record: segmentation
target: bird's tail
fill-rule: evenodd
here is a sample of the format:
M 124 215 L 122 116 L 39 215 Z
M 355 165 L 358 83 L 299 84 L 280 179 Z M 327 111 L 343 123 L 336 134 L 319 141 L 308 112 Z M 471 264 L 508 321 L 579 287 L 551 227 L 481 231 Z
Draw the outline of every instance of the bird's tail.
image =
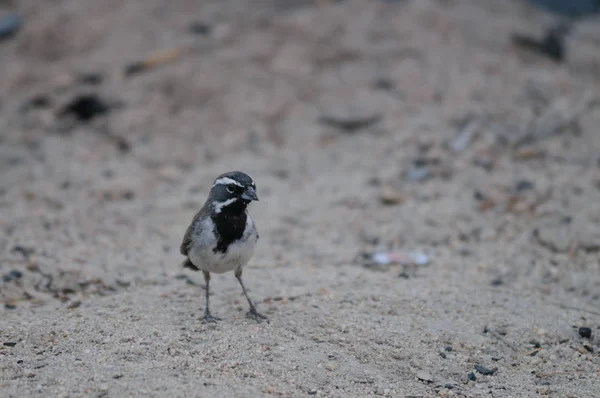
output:
M 193 264 L 189 259 L 190 258 L 186 258 L 182 263 L 181 265 L 183 268 L 187 268 L 191 269 L 195 271 L 199 271 L 200 269 Z

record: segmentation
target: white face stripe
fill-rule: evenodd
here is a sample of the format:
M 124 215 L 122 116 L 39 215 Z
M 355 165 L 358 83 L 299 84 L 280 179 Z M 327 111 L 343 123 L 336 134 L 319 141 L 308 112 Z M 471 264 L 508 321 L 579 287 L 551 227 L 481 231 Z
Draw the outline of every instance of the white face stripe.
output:
M 223 202 L 213 201 L 212 203 L 215 213 L 218 214 L 222 211 L 222 208 L 227 206 L 237 201 L 237 198 L 232 198 Z
M 226 177 L 223 177 L 218 179 L 214 182 L 213 187 L 217 185 L 226 185 L 233 184 L 239 187 L 243 187 L 244 186 L 240 183 L 230 178 Z

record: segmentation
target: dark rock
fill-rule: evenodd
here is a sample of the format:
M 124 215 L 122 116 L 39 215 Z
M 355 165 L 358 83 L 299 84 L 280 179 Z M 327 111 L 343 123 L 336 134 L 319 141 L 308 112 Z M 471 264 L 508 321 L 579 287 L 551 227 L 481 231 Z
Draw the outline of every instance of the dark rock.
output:
M 12 281 L 15 280 L 19 280 L 23 276 L 22 272 L 14 270 L 13 270 L 3 276 L 3 281 L 7 283 Z
M 17 308 L 16 305 L 8 303 L 6 303 L 5 306 L 5 308 L 9 310 L 13 310 Z
M 540 54 L 556 62 L 561 62 L 565 59 L 566 55 L 564 40 L 565 35 L 568 33 L 569 28 L 565 25 L 560 25 L 548 29 L 544 37 L 540 40 L 526 36 L 517 34 L 513 35 L 513 42 L 521 48 Z
M 212 30 L 211 26 L 203 22 L 193 22 L 190 26 L 190 31 L 194 34 L 205 36 L 211 34 Z
M 534 187 L 534 183 L 530 181 L 526 180 L 519 180 L 515 185 L 515 189 L 517 192 L 521 192 L 533 189 Z
M 504 282 L 503 281 L 501 278 L 497 278 L 491 281 L 491 286 L 493 286 L 495 287 L 503 285 Z
M 377 90 L 390 91 L 396 89 L 395 85 L 393 81 L 387 78 L 383 77 L 376 79 L 373 84 L 373 88 Z
M 98 85 L 102 83 L 104 79 L 103 75 L 100 73 L 94 72 L 91 72 L 80 75 L 79 82 L 83 84 L 94 85 Z
M 596 12 L 600 11 L 600 3 L 596 0 L 529 0 L 529 2 L 548 11 L 561 15 L 573 17 L 596 13 Z
M 21 253 L 24 257 L 28 257 L 32 255 L 35 251 L 35 249 L 30 247 L 26 247 L 21 245 L 16 245 L 12 248 L 11 252 L 14 253 Z
M 478 201 L 482 201 L 486 199 L 485 195 L 483 194 L 479 191 L 475 191 L 474 194 L 474 198 Z
M 49 97 L 43 94 L 38 94 L 28 100 L 24 107 L 25 109 L 38 108 L 46 108 L 50 106 L 51 105 L 51 101 Z
M 3 345 L 8 347 L 12 347 L 16 346 L 17 343 L 15 342 L 4 342 Z
M 476 381 L 477 379 L 474 373 L 472 372 L 471 371 L 468 375 L 468 379 L 472 381 Z
M 477 372 L 483 375 L 494 375 L 497 371 L 498 369 L 496 368 L 490 369 L 478 364 L 477 363 L 474 367 Z
M 88 122 L 99 116 L 107 114 L 110 110 L 110 106 L 105 101 L 93 94 L 84 94 L 76 97 L 70 102 L 60 111 L 59 115 L 71 115 L 81 122 Z
M 7 39 L 14 36 L 20 29 L 22 25 L 22 19 L 19 15 L 15 14 L 8 14 L 1 18 L 0 19 L 0 40 Z
M 592 337 L 592 329 L 588 327 L 580 327 L 579 329 L 579 333 L 581 337 L 589 339 Z

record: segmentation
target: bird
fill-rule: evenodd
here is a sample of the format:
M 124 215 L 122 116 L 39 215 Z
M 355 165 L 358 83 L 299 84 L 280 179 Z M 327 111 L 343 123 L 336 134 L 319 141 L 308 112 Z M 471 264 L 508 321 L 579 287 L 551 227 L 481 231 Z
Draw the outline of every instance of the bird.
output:
M 248 174 L 240 171 L 230 171 L 217 176 L 213 183 L 206 201 L 203 206 L 194 216 L 184 235 L 179 252 L 187 258 L 180 265 L 194 271 L 202 271 L 205 282 L 205 308 L 202 323 L 215 323 L 221 319 L 211 314 L 209 303 L 209 290 L 211 273 L 220 274 L 233 271 L 249 304 L 248 317 L 259 322 L 265 320 L 269 322 L 267 317 L 259 313 L 249 296 L 242 280 L 242 269 L 249 261 L 253 255 L 259 236 L 255 223 L 248 213 L 247 208 L 252 201 L 258 201 L 255 182 Z

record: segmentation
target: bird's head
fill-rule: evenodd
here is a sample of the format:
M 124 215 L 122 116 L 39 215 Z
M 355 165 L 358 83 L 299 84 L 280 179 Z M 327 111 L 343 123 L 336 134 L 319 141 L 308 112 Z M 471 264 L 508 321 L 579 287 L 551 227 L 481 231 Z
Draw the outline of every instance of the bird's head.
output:
M 209 195 L 209 201 L 212 209 L 215 214 L 220 214 L 224 212 L 231 213 L 236 213 L 243 212 L 251 201 L 259 201 L 256 191 L 256 186 L 253 179 L 248 175 L 239 171 L 233 171 L 219 175 L 214 182 Z

